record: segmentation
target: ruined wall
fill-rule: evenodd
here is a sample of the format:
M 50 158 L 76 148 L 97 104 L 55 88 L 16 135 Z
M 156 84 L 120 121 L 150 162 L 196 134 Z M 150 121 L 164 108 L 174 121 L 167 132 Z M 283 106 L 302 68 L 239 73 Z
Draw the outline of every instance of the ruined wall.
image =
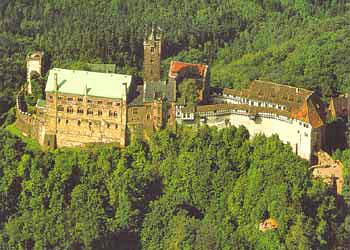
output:
M 27 74 L 28 92 L 30 94 L 32 94 L 31 78 L 31 74 L 34 72 L 41 76 L 42 76 L 43 60 L 43 56 L 45 55 L 41 52 L 35 52 L 27 56 Z
M 21 131 L 24 136 L 31 137 L 35 139 L 42 145 L 44 142 L 45 132 L 45 128 L 44 121 L 34 115 L 27 112 L 23 110 L 23 104 L 21 99 L 21 95 L 18 95 L 16 101 L 16 119 L 15 126 Z

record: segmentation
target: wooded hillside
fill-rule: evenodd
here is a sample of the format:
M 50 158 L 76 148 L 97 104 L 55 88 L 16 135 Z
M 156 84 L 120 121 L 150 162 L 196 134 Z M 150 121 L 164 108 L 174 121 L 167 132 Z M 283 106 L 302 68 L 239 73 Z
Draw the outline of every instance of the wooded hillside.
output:
M 143 38 L 153 25 L 163 28 L 164 41 L 162 69 L 165 76 L 171 59 L 210 64 L 212 86 L 243 88 L 252 80 L 258 78 L 317 90 L 322 95 L 327 97 L 336 92 L 348 92 L 350 85 L 350 7 L 344 0 L 101 0 L 1 0 L 0 5 L 0 126 L 0 189 L 0 249 L 108 249 L 190 249 L 199 250 L 230 249 L 313 250 L 345 249 L 349 246 L 350 222 L 349 211 L 341 199 L 337 202 L 331 191 L 321 181 L 312 179 L 307 163 L 296 156 L 288 145 L 282 144 L 277 137 L 267 138 L 261 135 L 250 141 L 247 130 L 242 127 L 219 130 L 211 128 L 167 130 L 159 132 L 148 142 L 135 141 L 123 151 L 109 145 L 42 152 L 29 140 L 25 142 L 15 135 L 13 128 L 7 127 L 14 119 L 14 97 L 26 78 L 25 60 L 27 53 L 37 50 L 45 51 L 47 69 L 54 67 L 78 68 L 90 62 L 109 63 L 116 64 L 120 73 L 129 73 L 142 77 Z M 278 223 L 277 229 L 264 232 L 258 231 L 259 223 L 271 218 Z M 348 162 L 349 151 L 339 152 L 334 156 Z

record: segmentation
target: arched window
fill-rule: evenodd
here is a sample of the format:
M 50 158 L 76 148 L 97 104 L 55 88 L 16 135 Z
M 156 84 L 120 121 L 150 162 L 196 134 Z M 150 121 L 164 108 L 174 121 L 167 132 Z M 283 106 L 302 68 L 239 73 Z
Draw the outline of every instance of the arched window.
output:
M 73 113 L 73 107 L 69 106 L 68 108 L 67 106 L 67 113 Z

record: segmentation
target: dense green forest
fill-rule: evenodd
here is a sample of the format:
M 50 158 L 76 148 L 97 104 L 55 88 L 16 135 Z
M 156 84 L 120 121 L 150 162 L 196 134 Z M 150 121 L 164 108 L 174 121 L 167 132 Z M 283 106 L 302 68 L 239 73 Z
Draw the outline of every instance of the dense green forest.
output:
M 203 127 L 198 129 L 180 128 L 176 131 L 165 130 L 156 134 L 149 143 L 135 141 L 122 151 L 110 145 L 83 149 L 63 149 L 45 153 L 31 149 L 18 138 L 5 131 L 0 131 L 0 177 L 0 201 L 0 248 L 5 249 L 198 249 L 306 249 L 341 249 L 349 243 L 350 216 L 345 217 L 345 207 L 336 205 L 336 198 L 321 181 L 312 179 L 308 164 L 293 153 L 290 146 L 282 144 L 277 137 L 267 138 L 261 135 L 250 141 L 245 127 L 218 130 L 214 128 Z M 274 218 L 278 223 L 278 230 L 263 232 L 258 230 L 258 224 L 266 218 Z
M 5 127 L 14 121 L 14 97 L 26 80 L 25 56 L 34 50 L 45 51 L 45 71 L 52 67 L 78 67 L 93 62 L 117 64 L 118 72 L 132 74 L 142 77 L 143 39 L 153 26 L 159 26 L 164 32 L 162 72 L 165 76 L 171 59 L 210 64 L 212 86 L 244 88 L 254 79 L 260 78 L 316 90 L 324 96 L 347 92 L 350 84 L 350 6 L 344 0 L 85 0 L 0 0 L 0 125 L 0 241 L 0 249 L 194 249 L 272 249 L 314 250 L 345 249 L 349 246 L 350 220 L 348 209 L 322 182 L 311 178 L 308 163 L 295 156 L 289 146 L 281 143 L 277 137 L 266 138 L 262 135 L 248 141 L 248 131 L 242 127 L 219 130 L 212 128 L 166 130 L 158 133 L 148 142 L 135 141 L 122 151 L 111 145 L 89 147 L 82 149 L 66 149 L 44 152 L 13 134 L 12 130 Z M 262 233 L 258 229 L 259 223 L 268 218 L 274 218 L 278 223 L 278 229 Z M 350 151 L 336 151 L 334 156 L 346 164 L 350 163 Z

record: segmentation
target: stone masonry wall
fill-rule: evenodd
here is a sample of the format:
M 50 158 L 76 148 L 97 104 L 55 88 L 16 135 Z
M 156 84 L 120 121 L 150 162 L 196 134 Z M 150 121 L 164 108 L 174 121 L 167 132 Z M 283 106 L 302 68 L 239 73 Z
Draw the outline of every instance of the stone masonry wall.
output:
M 125 146 L 126 122 L 126 104 L 125 100 L 80 96 L 64 94 L 60 94 L 56 95 L 52 93 L 48 93 L 46 99 L 46 128 L 49 134 L 56 134 L 57 138 L 57 147 L 78 146 L 88 143 L 119 143 L 120 146 Z

